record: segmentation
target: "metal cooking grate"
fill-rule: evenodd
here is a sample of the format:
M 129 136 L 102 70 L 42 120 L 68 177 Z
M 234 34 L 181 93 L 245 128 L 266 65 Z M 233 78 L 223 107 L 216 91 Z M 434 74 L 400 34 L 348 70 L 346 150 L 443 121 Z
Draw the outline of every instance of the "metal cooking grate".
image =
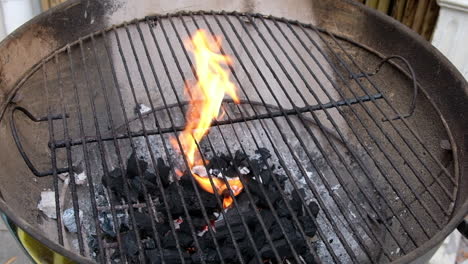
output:
M 196 78 L 192 69 L 192 59 L 183 47 L 183 42 L 196 28 L 202 28 L 223 38 L 223 53 L 231 55 L 236 63 L 230 69 L 242 99 L 240 106 L 226 100 L 223 105 L 224 118 L 217 121 L 200 147 L 204 157 L 214 157 L 222 153 L 232 156 L 237 149 L 249 155 L 261 147 L 269 149 L 273 156 L 268 168 L 275 163 L 288 178 L 286 193 L 281 190 L 281 197 L 286 203 L 290 191 L 306 186 L 307 194 L 299 199 L 305 205 L 313 199 L 319 204 L 320 212 L 317 218 L 307 209 L 307 215 L 317 226 L 317 240 L 311 240 L 302 235 L 317 262 L 391 262 L 419 247 L 439 231 L 450 218 L 457 190 L 457 179 L 451 171 L 451 155 L 442 159 L 438 143 L 424 144 L 428 140 L 441 140 L 428 131 L 421 136 L 421 126 L 427 123 L 443 130 L 438 114 L 425 95 L 418 94 L 417 83 L 408 62 L 403 58 L 396 56 L 385 58 L 363 45 L 313 26 L 293 21 L 254 14 L 199 12 L 150 17 L 122 25 L 84 37 L 57 51 L 34 68 L 19 85 L 18 93 L 31 92 L 18 106 L 12 106 L 10 122 L 14 139 L 29 168 L 38 177 L 52 177 L 55 194 L 57 215 L 62 215 L 67 202 L 73 208 L 77 227 L 78 253 L 89 256 L 87 234 L 96 233 L 99 252 L 97 262 L 109 262 L 112 254 L 119 254 L 122 261 L 126 259 L 123 239 L 117 230 L 117 243 L 107 242 L 98 216 L 103 212 L 111 212 L 114 223 L 118 223 L 118 214 L 127 213 L 134 230 L 138 230 L 134 212 L 145 210 L 150 213 L 157 250 L 163 251 L 155 219 L 158 213 L 167 214 L 170 220 L 171 211 L 155 212 L 155 203 L 168 204 L 159 177 L 157 182 L 163 195 L 162 201 L 154 200 L 143 186 L 144 201 L 132 204 L 110 202 L 107 206 L 99 205 L 96 186 L 102 176 L 108 178 L 112 168 L 121 168 L 124 176 L 125 159 L 133 149 L 145 156 L 155 171 L 158 157 L 167 160 L 173 172 L 185 164 L 169 146 L 168 138 L 184 128 L 184 114 L 187 104 L 184 100 L 183 89 L 185 81 Z M 27 128 L 49 143 L 50 159 L 42 169 L 36 169 L 35 164 L 45 159 L 22 143 L 29 138 L 21 136 Z M 74 176 L 70 177 L 70 199 L 59 195 L 63 185 L 57 174 L 67 172 L 73 176 L 73 167 L 81 161 L 88 179 L 88 187 L 77 186 Z M 65 246 L 70 235 L 63 228 L 62 217 L 57 218 L 57 240 Z M 79 210 L 90 214 L 92 221 L 86 226 L 80 225 Z M 143 250 L 144 239 L 136 232 L 141 261 L 145 261 Z M 229 228 L 239 263 L 246 263 L 242 255 Z M 190 214 L 186 213 L 194 240 L 198 242 Z M 146 112 L 134 111 L 136 106 L 142 104 L 150 107 Z M 302 261 L 288 239 L 295 261 Z M 262 260 L 258 249 L 252 242 L 258 262 Z M 368 71 L 377 71 L 368 74 L 359 65 L 364 62 Z M 273 245 L 268 232 L 264 229 L 268 244 Z M 236 199 L 230 210 L 239 210 Z M 246 227 L 246 236 L 253 242 L 252 235 Z M 127 184 L 123 184 L 126 195 L 130 197 Z M 219 257 L 224 258 L 214 239 Z M 173 223 L 170 230 L 176 236 L 176 228 Z M 180 262 L 185 259 L 179 246 Z M 416 101 L 423 112 L 415 111 Z M 217 232 L 210 227 L 207 236 Z M 276 261 L 283 261 L 275 251 Z M 395 62 L 403 62 L 405 67 L 398 66 Z M 302 226 L 294 216 L 294 224 Z M 264 222 L 257 211 L 258 221 Z M 204 220 L 210 223 L 205 211 Z

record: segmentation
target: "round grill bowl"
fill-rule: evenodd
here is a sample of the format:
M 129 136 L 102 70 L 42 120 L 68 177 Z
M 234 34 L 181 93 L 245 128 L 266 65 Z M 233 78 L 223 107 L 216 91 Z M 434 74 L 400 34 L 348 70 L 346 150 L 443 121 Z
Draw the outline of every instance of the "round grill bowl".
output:
M 111 169 L 115 167 L 118 159 L 113 143 L 108 112 L 112 118 L 125 161 L 132 148 L 125 135 L 125 124 L 132 128 L 137 150 L 151 160 L 134 107 L 140 102 L 156 109 L 144 117 L 152 146 L 161 146 L 173 132 L 183 126 L 183 110 L 174 107 L 177 93 L 183 101 L 183 86 L 185 79 L 194 79 L 189 58 L 185 55 L 181 42 L 199 26 L 222 37 L 226 54 L 234 58 L 233 79 L 240 88 L 242 103 L 247 119 L 226 100 L 225 106 L 232 119 L 222 121 L 209 133 L 215 146 L 222 146 L 221 134 L 228 135 L 229 147 L 235 151 L 244 143 L 246 153 L 255 153 L 255 141 L 273 153 L 272 162 L 282 166 L 307 193 L 305 200 L 317 201 L 321 210 L 316 220 L 321 232 L 312 244 L 321 262 L 381 262 L 404 263 L 427 260 L 440 243 L 462 220 L 468 212 L 465 135 L 468 125 L 462 114 L 467 112 L 466 82 L 456 69 L 439 52 L 417 35 L 395 21 L 363 6 L 347 1 L 296 1 L 292 7 L 282 1 L 246 1 L 221 7 L 215 0 L 180 4 L 165 0 L 157 4 L 143 1 L 134 6 L 116 1 L 93 2 L 70 1 L 31 20 L 1 43 L 0 59 L 0 148 L 7 151 L 0 152 L 0 209 L 17 225 L 52 249 L 79 262 L 99 261 L 86 255 L 81 257 L 79 248 L 60 245 L 56 222 L 48 220 L 37 209 L 41 191 L 55 187 L 51 160 L 54 146 L 58 172 L 65 172 L 69 163 L 88 169 L 88 179 L 98 186 L 104 173 L 95 123 L 99 124 Z M 89 216 L 91 227 L 93 208 L 89 186 L 70 186 L 71 191 L 78 195 L 66 195 L 62 210 L 72 207 L 74 202 Z M 414 112 L 407 118 L 388 121 L 397 115 L 404 116 L 411 110 L 414 84 L 418 87 Z M 152 118 L 153 113 L 161 119 L 162 138 L 155 132 L 159 128 Z M 72 146 L 67 157 L 64 130 L 68 131 Z M 174 13 L 180 11 L 217 10 L 225 12 Z M 154 156 L 166 157 L 164 149 L 155 147 Z M 176 125 L 167 121 L 169 113 L 174 114 Z M 61 116 L 64 111 L 68 115 L 66 129 Z M 84 156 L 82 140 L 86 141 L 88 158 Z M 65 233 L 65 241 L 72 241 L 76 236 Z M 229 126 L 240 133 L 240 138 L 228 130 Z M 54 138 L 49 132 L 49 124 L 54 124 Z M 28 112 L 43 121 L 33 122 Z M 129 114 L 127 124 L 122 110 Z M 244 121 L 254 128 L 250 133 Z M 295 187 L 288 184 L 286 194 Z M 384 63 L 386 57 L 397 55 Z M 223 146 L 218 152 L 227 152 Z

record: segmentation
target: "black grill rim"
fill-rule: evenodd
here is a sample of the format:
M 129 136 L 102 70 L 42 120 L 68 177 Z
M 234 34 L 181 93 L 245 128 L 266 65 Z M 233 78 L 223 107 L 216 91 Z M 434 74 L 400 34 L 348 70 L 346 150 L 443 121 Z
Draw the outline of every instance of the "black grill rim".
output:
M 465 201 L 464 204 L 458 207 L 458 212 L 454 215 L 447 225 L 428 241 L 418 248 L 406 255 L 398 259 L 395 263 L 405 263 L 421 255 L 428 250 L 439 244 L 457 225 L 465 215 L 468 210 L 468 201 Z M 25 231 L 41 241 L 49 247 L 64 255 L 85 263 L 87 259 L 79 256 L 69 252 L 62 247 L 56 245 L 31 227 L 27 222 L 15 216 L 3 199 L 0 199 L 0 207 L 5 213 L 5 214 L 21 227 Z M 375 11 L 366 8 L 371 14 L 387 21 L 385 22 L 395 23 L 393 20 L 383 17 Z M 451 140 L 454 151 L 454 155 L 458 155 L 458 149 L 455 145 L 453 140 Z M 436 105 L 422 88 L 422 91 L 434 106 Z M 21 79 L 16 86 L 15 91 L 19 88 L 24 80 L 25 79 Z M 444 122 L 444 126 L 446 126 L 447 132 L 452 139 L 451 133 L 447 126 L 446 122 Z M 31 68 L 31 72 L 25 76 L 30 75 L 39 65 Z M 337 35 L 335 36 L 338 38 L 350 41 L 345 37 Z M 462 152 L 468 151 L 468 146 L 463 146 Z M 371 50 L 363 45 L 361 46 L 365 49 L 372 52 Z M 458 162 L 458 156 L 455 156 L 455 162 Z M 314 27 L 311 25 L 303 24 L 308 27 Z M 440 114 L 437 107 L 435 107 L 439 113 L 440 117 L 444 120 Z M 454 174 L 459 177 L 459 171 Z M 378 56 L 378 52 L 373 52 L 375 54 Z M 455 166 L 456 170 L 457 170 L 459 166 Z M 11 96 L 12 98 L 14 95 L 14 91 Z M 465 81 L 464 86 L 467 86 Z M 56 51 L 59 52 L 60 49 Z

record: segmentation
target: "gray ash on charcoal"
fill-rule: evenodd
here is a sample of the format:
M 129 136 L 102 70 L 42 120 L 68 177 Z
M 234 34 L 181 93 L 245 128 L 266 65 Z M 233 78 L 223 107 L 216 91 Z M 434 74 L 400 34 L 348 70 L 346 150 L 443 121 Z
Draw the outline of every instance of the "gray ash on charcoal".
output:
M 182 263 L 181 257 L 187 263 L 202 263 L 201 257 L 208 263 L 220 263 L 220 259 L 211 233 L 207 231 L 207 224 L 203 215 L 190 173 L 186 172 L 176 183 L 171 178 L 171 168 L 166 165 L 163 159 L 157 159 L 156 172 L 151 171 L 146 161 L 132 153 L 128 160 L 126 170 L 117 168 L 108 173 L 108 178 L 103 175 L 100 197 L 104 197 L 103 187 L 111 190 L 114 204 L 131 203 L 145 204 L 143 185 L 153 200 L 152 217 L 146 207 L 134 208 L 134 225 L 127 210 L 116 210 L 116 225 L 110 212 L 101 212 L 99 216 L 100 227 L 106 243 L 117 243 L 117 231 L 121 239 L 123 254 L 130 263 L 140 263 L 139 255 L 143 254 L 148 263 L 172 263 Z M 272 178 L 276 177 L 283 192 L 287 177 L 274 171 L 275 166 L 267 167 L 267 162 L 271 156 L 269 150 L 261 148 L 257 151 L 255 157 L 250 158 L 238 150 L 232 158 L 223 154 L 208 161 L 207 170 L 214 177 L 239 177 L 239 171 L 253 198 L 251 202 L 245 190 L 235 198 L 239 207 L 225 209 L 223 215 L 214 195 L 203 190 L 196 185 L 212 228 L 222 256 L 225 263 L 240 263 L 233 242 L 227 226 L 229 225 L 245 263 L 256 263 L 254 246 L 257 248 L 264 262 L 276 262 L 273 250 L 268 242 L 263 229 L 255 213 L 254 208 L 258 209 L 260 215 L 278 253 L 284 261 L 289 260 L 293 263 L 294 259 L 290 248 L 259 186 L 263 186 L 269 200 L 274 207 L 287 236 L 296 251 L 306 263 L 314 263 L 311 253 L 295 222 Z M 316 234 L 316 227 L 314 222 L 306 212 L 305 206 L 316 218 L 320 207 L 313 201 L 304 206 L 305 190 L 301 189 L 288 195 L 288 201 L 309 240 Z M 179 193 L 179 187 L 196 232 L 192 233 Z M 97 257 L 98 252 L 97 236 L 92 236 L 87 243 Z M 120 262 L 121 254 L 117 246 L 111 253 L 110 259 L 116 263 Z M 177 239 L 183 254 L 177 250 L 177 243 L 170 226 L 170 222 L 174 224 Z M 250 241 L 242 221 L 244 220 L 252 236 L 255 246 Z M 165 209 L 160 188 L 163 188 L 169 208 Z M 140 252 L 135 230 L 140 237 L 143 252 Z M 126 174 L 128 185 L 128 195 L 124 187 L 125 181 L 122 172 Z M 159 237 L 161 249 L 157 246 L 155 234 Z M 172 213 L 171 219 L 166 215 L 167 209 Z M 100 206 L 109 201 L 101 199 Z M 196 246 L 194 236 L 196 237 L 200 248 Z M 158 176 L 162 186 L 158 186 Z M 156 220 L 153 226 L 152 218 Z

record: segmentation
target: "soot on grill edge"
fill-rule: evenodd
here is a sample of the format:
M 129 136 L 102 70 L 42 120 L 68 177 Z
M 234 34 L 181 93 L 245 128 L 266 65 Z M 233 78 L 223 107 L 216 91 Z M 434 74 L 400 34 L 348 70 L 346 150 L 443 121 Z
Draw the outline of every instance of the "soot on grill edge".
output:
M 158 159 L 156 167 L 166 196 L 169 208 L 165 208 L 155 174 L 149 171 L 147 162 L 140 158 L 133 152 L 127 162 L 126 176 L 129 180 L 128 197 L 124 189 L 124 180 L 119 167 L 109 173 L 109 179 L 102 177 L 102 186 L 111 189 L 115 200 L 129 204 L 134 204 L 144 199 L 142 185 L 146 187 L 148 193 L 154 198 L 155 227 L 147 208 L 140 208 L 133 212 L 147 263 L 161 263 L 161 253 L 166 263 L 181 263 L 183 258 L 186 263 L 201 263 L 201 257 L 208 263 L 220 263 L 220 254 L 226 263 L 239 263 L 239 257 L 233 244 L 234 239 L 245 263 L 257 263 L 254 248 L 246 233 L 245 223 L 264 262 L 275 262 L 274 252 L 265 235 L 266 228 L 279 255 L 284 261 L 293 259 L 293 254 L 285 236 L 286 235 L 296 252 L 305 263 L 314 263 L 313 257 L 309 251 L 304 236 L 300 235 L 298 227 L 272 179 L 273 175 L 284 192 L 286 177 L 265 166 L 266 162 L 271 156 L 268 150 L 261 148 L 253 158 L 238 151 L 233 158 L 221 155 L 208 161 L 207 170 L 212 175 L 223 175 L 227 177 L 238 177 L 238 170 L 245 174 L 241 176 L 254 199 L 249 199 L 245 190 L 236 197 L 237 207 L 224 209 L 220 207 L 214 195 L 203 190 L 197 185 L 198 190 L 219 248 L 215 245 L 212 233 L 208 232 L 207 224 L 189 174 L 187 172 L 176 182 L 171 179 L 171 170 L 162 159 Z M 123 254 L 130 263 L 138 263 L 140 251 L 133 226 L 126 214 L 118 214 L 118 228 L 114 226 L 113 218 L 110 212 L 100 212 L 100 227 L 105 235 L 108 245 L 117 242 L 117 235 L 114 230 L 120 233 Z M 293 192 L 287 199 L 301 225 L 303 231 L 309 240 L 316 234 L 316 228 L 314 222 L 306 213 L 301 197 L 305 198 L 305 190 L 299 188 L 299 192 Z M 187 209 L 190 215 L 200 249 L 195 243 L 194 234 L 189 225 L 178 190 L 182 192 Z M 98 253 L 97 238 L 90 235 L 89 247 L 96 257 Z M 318 205 L 312 201 L 306 205 L 315 219 L 319 211 Z M 118 263 L 121 255 L 117 247 L 109 259 Z M 283 231 L 273 215 L 267 200 L 272 204 L 282 224 Z M 253 208 L 257 209 L 264 224 L 263 228 Z M 173 224 L 178 242 L 178 246 L 170 225 Z M 268 198 L 260 191 L 260 184 L 266 191 Z M 168 220 L 167 209 L 171 212 L 172 218 Z M 101 206 L 107 206 L 109 201 L 102 201 Z M 157 246 L 156 239 L 160 240 L 160 246 Z M 143 176 L 139 176 L 138 165 Z M 179 245 L 182 253 L 177 250 Z M 229 232 L 228 224 L 233 235 Z M 257 179 L 254 175 L 261 175 Z M 104 188 L 97 188 L 103 192 Z

